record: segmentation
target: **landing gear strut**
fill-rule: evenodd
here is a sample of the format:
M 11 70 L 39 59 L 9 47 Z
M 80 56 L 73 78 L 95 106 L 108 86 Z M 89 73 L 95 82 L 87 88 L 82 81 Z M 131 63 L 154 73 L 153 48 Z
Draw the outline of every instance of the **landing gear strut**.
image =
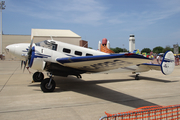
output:
M 41 90 L 44 92 L 53 92 L 56 86 L 56 83 L 55 82 L 52 78 L 52 74 L 50 74 L 50 78 L 47 78 L 42 81 L 40 87 L 41 85 Z
M 139 80 L 139 74 L 136 74 L 135 79 L 135 80 Z
M 33 81 L 36 82 L 41 82 L 44 78 L 44 74 L 41 72 L 35 72 L 33 75 Z
M 76 75 L 76 76 L 78 79 L 83 77 L 79 74 L 80 75 Z

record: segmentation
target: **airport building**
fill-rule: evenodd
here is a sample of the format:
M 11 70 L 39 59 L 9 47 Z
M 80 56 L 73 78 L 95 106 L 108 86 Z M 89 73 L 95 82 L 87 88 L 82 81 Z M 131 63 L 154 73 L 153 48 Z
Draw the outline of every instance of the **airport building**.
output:
M 129 52 L 131 52 L 132 53 L 135 49 L 135 35 L 131 34 L 129 38 Z
M 75 33 L 70 30 L 64 30 L 48 29 L 32 29 L 31 31 L 31 35 L 2 35 L 2 52 L 4 57 L 5 55 L 5 59 L 14 60 L 18 60 L 15 57 L 5 52 L 5 48 L 7 45 L 19 43 L 31 43 L 31 39 L 34 38 L 34 43 L 35 43 L 46 40 L 51 39 L 68 43 L 84 47 L 88 47 L 88 42 L 84 40 L 81 40 L 81 36 Z

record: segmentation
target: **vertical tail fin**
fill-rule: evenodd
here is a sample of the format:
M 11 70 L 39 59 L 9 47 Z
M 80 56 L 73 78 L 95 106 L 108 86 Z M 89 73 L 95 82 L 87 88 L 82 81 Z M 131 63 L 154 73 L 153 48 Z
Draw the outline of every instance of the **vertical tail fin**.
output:
M 161 65 L 161 70 L 163 74 L 167 75 L 172 73 L 174 69 L 175 65 L 175 58 L 173 53 L 171 52 L 173 51 L 167 51 L 164 55 Z

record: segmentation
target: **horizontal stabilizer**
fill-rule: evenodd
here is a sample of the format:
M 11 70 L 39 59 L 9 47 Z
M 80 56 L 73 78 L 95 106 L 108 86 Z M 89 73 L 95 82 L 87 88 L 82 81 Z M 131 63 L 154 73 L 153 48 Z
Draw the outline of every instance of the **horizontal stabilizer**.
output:
M 145 66 L 150 70 L 157 70 L 161 71 L 161 64 L 154 64 L 144 63 L 139 66 L 142 67 L 140 66 Z

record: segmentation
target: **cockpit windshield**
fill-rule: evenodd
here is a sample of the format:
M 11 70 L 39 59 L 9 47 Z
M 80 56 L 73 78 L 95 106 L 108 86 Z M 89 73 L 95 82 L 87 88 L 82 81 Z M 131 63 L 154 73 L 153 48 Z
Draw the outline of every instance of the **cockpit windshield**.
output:
M 56 51 L 57 49 L 57 45 L 54 41 L 48 40 L 44 40 L 46 41 L 42 41 L 34 44 L 37 46 L 39 46 L 44 47 L 49 49 L 54 50 Z

